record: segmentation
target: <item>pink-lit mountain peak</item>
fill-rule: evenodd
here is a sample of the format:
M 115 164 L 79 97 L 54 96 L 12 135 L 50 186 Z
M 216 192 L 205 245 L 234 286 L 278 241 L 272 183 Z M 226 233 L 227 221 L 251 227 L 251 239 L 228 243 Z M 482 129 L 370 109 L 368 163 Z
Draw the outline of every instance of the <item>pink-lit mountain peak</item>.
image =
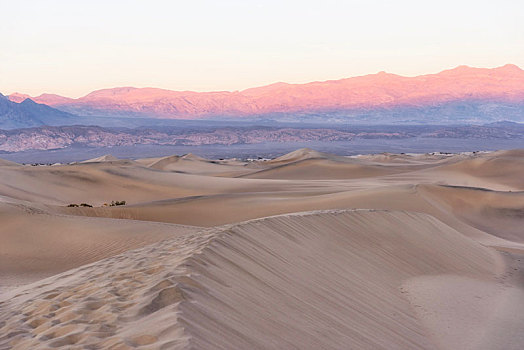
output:
M 492 69 L 495 71 L 502 71 L 510 73 L 515 73 L 520 74 L 524 73 L 524 69 L 523 71 L 521 68 L 514 64 L 506 64 L 506 65 Z
M 94 100 L 108 99 L 113 100 L 133 98 L 146 98 L 152 95 L 158 95 L 165 91 L 166 93 L 170 90 L 165 90 L 153 88 L 146 88 L 124 87 L 118 87 L 116 88 L 111 88 L 96 90 L 83 97 L 79 98 L 79 100 L 87 101 Z
M 88 103 L 88 102 L 97 101 L 117 101 L 125 103 L 153 102 L 171 98 L 188 97 L 202 95 L 202 96 L 207 95 L 208 96 L 224 94 L 234 94 L 229 92 L 204 92 L 182 91 L 176 91 L 164 89 L 147 87 L 146 88 L 124 87 L 120 87 L 116 88 L 112 88 L 93 91 L 87 95 L 78 99 L 77 102 Z
M 12 102 L 20 103 L 26 99 L 29 98 L 33 98 L 29 95 L 16 92 L 12 94 L 11 94 L 8 96 L 9 100 L 14 101 Z
M 75 100 L 70 98 L 54 94 L 49 94 L 45 93 L 40 95 L 36 97 L 31 97 L 30 95 L 17 92 L 9 95 L 9 99 L 14 102 L 20 103 L 27 99 L 30 99 L 34 101 L 39 103 L 43 103 L 49 105 L 58 105 L 67 103 Z
M 480 68 L 463 65 L 447 70 L 441 72 L 433 75 L 434 76 L 446 77 L 450 76 L 457 77 L 474 77 L 478 78 L 487 76 L 491 76 L 495 75 L 506 78 L 510 78 L 524 75 L 524 71 L 516 65 L 512 64 L 507 64 L 502 66 L 490 69 L 488 68 Z
M 75 99 L 73 99 L 55 94 L 51 94 L 46 93 L 42 94 L 35 99 L 40 100 L 44 100 L 48 102 L 45 104 L 55 104 L 53 105 L 67 103 L 72 101 Z

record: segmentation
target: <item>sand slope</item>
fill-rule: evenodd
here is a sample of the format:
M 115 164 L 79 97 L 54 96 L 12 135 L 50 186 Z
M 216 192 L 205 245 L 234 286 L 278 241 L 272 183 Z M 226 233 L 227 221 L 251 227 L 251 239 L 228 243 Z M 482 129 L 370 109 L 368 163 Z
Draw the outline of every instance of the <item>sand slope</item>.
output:
M 332 154 L 316 151 L 312 149 L 308 148 L 301 148 L 270 160 L 266 163 L 271 164 L 280 164 L 278 165 L 284 164 L 291 163 L 308 159 L 324 159 L 339 160 L 344 159 L 344 157 L 332 155 Z
M 87 160 L 86 160 L 80 163 L 88 163 L 107 162 L 115 162 L 121 160 L 116 157 L 112 155 L 108 154 L 106 155 L 105 155 Z
M 208 349 L 283 348 L 316 349 L 320 348 L 429 349 L 435 345 L 417 320 L 414 309 L 400 288 L 404 280 L 421 275 L 451 274 L 472 279 L 492 279 L 501 266 L 494 253 L 429 216 L 402 212 L 364 211 L 332 211 L 274 217 L 188 235 L 122 254 L 45 280 L 6 295 L 0 306 L 0 318 L 5 320 L 0 331 L 0 347 L 10 346 L 14 349 L 25 349 L 38 346 L 127 349 L 132 348 L 189 348 Z
M 363 162 L 359 159 L 333 155 L 312 150 L 307 148 L 303 148 L 289 153 L 264 163 L 265 168 L 242 176 L 247 178 L 268 179 L 286 179 L 305 180 L 328 179 L 351 179 L 378 176 L 401 172 L 400 168 L 386 167 L 381 164 L 371 164 Z
M 21 166 L 20 164 L 10 161 L 2 159 L 0 159 L 0 166 Z
M 372 186 L 362 189 L 343 190 L 327 193 L 313 187 L 303 190 L 271 192 L 251 192 L 188 197 L 184 198 L 144 203 L 114 208 L 92 208 L 67 210 L 83 215 L 118 218 L 130 218 L 140 220 L 168 222 L 187 225 L 202 226 L 213 226 L 273 215 L 321 209 L 354 208 L 400 210 L 424 213 L 434 216 L 465 235 L 472 237 L 489 245 L 497 236 L 519 242 L 524 242 L 524 232 L 520 229 L 523 222 L 522 214 L 524 199 L 524 193 L 479 190 L 474 188 L 452 187 L 445 185 L 403 185 Z
M 508 151 L 502 151 L 486 153 L 455 163 L 447 165 L 443 165 L 439 170 L 443 170 L 450 172 L 465 174 L 482 179 L 486 181 L 502 184 L 517 190 L 524 190 L 524 150 L 512 150 Z
M 101 205 L 112 200 L 125 200 L 129 203 L 197 195 L 230 192 L 247 191 L 256 185 L 275 187 L 274 183 L 256 181 L 244 182 L 231 178 L 224 178 L 167 172 L 150 169 L 131 161 L 117 161 L 46 167 L 0 167 L 0 195 L 22 200 L 50 204 L 66 205 L 70 203 L 78 203 L 85 202 L 95 205 Z
M 248 164 L 242 163 L 233 164 L 230 162 L 209 160 L 191 154 L 187 154 L 183 156 L 174 155 L 154 160 L 146 166 L 150 168 L 163 171 L 212 176 L 227 176 L 232 177 L 249 173 L 253 171 L 244 166 Z
M 35 281 L 67 270 L 133 249 L 176 236 L 197 230 L 197 228 L 178 225 L 157 223 L 147 223 L 138 221 L 53 215 L 39 208 L 21 204 L 10 204 L 0 203 L 0 242 L 0 293 L 7 287 Z
M 517 242 L 524 243 L 524 232 L 522 225 L 524 218 L 524 192 L 510 192 L 496 191 L 478 188 L 447 186 L 423 185 L 418 188 L 429 199 L 431 199 L 444 210 L 453 214 L 453 215 L 469 225 L 489 234 L 513 241 Z
M 392 168 L 388 168 L 377 165 L 370 165 L 354 164 L 347 162 L 339 162 L 326 159 L 303 159 L 288 164 L 284 164 L 245 175 L 243 176 L 247 178 L 270 179 L 293 179 L 308 180 L 331 179 L 351 179 L 377 176 L 381 176 L 398 172 Z

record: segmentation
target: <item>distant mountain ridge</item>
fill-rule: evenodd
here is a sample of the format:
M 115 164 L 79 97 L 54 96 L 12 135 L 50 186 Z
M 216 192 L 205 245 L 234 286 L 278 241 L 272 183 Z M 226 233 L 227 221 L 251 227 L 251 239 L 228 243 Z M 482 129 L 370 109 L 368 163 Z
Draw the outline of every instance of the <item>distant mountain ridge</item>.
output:
M 0 130 L 0 152 L 16 152 L 32 150 L 47 150 L 71 148 L 133 147 L 137 145 L 180 146 L 200 146 L 209 145 L 213 147 L 254 144 L 312 142 L 349 142 L 366 139 L 386 140 L 433 139 L 461 140 L 470 139 L 484 140 L 486 145 L 502 140 L 513 140 L 515 145 L 524 145 L 524 124 L 504 122 L 478 126 L 440 126 L 432 125 L 404 126 L 400 125 L 336 127 L 329 128 L 277 127 L 236 127 L 194 128 L 183 130 L 177 127 L 147 128 L 107 128 L 96 126 L 75 125 L 71 126 L 46 126 L 8 130 Z M 277 159 L 272 163 L 310 158 L 324 157 L 323 153 L 318 153 L 301 150 Z
M 515 65 L 508 65 L 492 69 L 461 66 L 435 74 L 408 77 L 382 72 L 374 74 L 344 79 L 302 84 L 277 83 L 266 86 L 231 92 L 226 91 L 208 92 L 176 91 L 153 88 L 140 88 L 126 87 L 98 90 L 78 99 L 73 99 L 51 94 L 44 94 L 30 99 L 64 111 L 83 116 L 132 116 L 181 119 L 195 119 L 267 117 L 299 119 L 316 115 L 321 119 L 327 117 L 375 120 L 379 122 L 388 116 L 405 115 L 405 119 L 421 119 L 443 115 L 450 120 L 471 120 L 480 115 L 481 123 L 503 119 L 524 121 L 524 71 Z M 8 96 L 13 101 L 18 102 L 30 96 L 17 93 Z
M 62 111 L 56 109 L 44 104 L 37 103 L 28 98 L 23 100 L 19 103 L 11 101 L 0 93 L 0 128 L 6 129 L 10 129 L 26 127 L 32 127 L 44 125 L 61 125 L 74 124 L 77 118 L 75 115 Z

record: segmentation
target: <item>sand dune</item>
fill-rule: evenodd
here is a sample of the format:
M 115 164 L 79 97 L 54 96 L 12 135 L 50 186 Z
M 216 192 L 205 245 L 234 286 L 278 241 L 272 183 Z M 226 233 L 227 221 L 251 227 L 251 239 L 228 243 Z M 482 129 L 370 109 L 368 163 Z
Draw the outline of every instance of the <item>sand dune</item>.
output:
M 348 162 L 339 162 L 327 159 L 306 159 L 295 161 L 289 164 L 285 164 L 265 169 L 243 176 L 247 178 L 272 179 L 285 179 L 310 180 L 333 179 L 351 179 L 386 175 L 399 172 L 398 170 L 389 167 L 385 167 L 377 165 L 372 165 L 352 164 Z
M 490 234 L 514 241 L 524 243 L 524 231 L 521 225 L 524 218 L 524 192 L 505 192 L 488 190 L 480 188 L 476 188 L 445 186 L 423 185 L 422 190 L 430 195 L 444 205 L 455 215 L 470 225 Z
M 174 155 L 157 159 L 146 165 L 150 168 L 163 171 L 212 176 L 221 176 L 234 177 L 254 171 L 246 167 L 247 163 L 239 163 L 235 164 L 230 162 L 216 161 L 208 160 L 188 153 L 187 155 L 181 156 Z
M 180 158 L 187 160 L 200 161 L 211 161 L 207 159 L 191 153 L 189 153 L 184 155 Z
M 360 155 L 354 158 L 360 159 L 364 159 L 381 163 L 387 162 L 402 163 L 409 163 L 417 159 L 413 155 L 400 154 L 395 154 L 384 152 L 386 153 L 367 155 Z M 426 156 L 425 159 L 426 161 Z
M 0 242 L 0 292 L 5 288 L 34 281 L 46 277 L 132 249 L 197 230 L 195 228 L 177 225 L 156 223 L 147 223 L 129 220 L 118 220 L 102 218 L 86 218 L 53 215 L 40 208 L 23 203 L 0 203 Z
M 490 191 L 462 188 L 465 178 L 461 175 L 442 177 L 440 171 L 431 172 L 432 168 L 426 169 L 379 177 L 307 182 L 303 181 L 259 180 L 237 179 L 236 187 L 231 190 L 222 187 L 222 192 L 203 191 L 197 196 L 179 196 L 158 201 L 138 202 L 121 208 L 94 208 L 68 209 L 66 213 L 73 214 L 154 221 L 201 226 L 211 226 L 237 222 L 254 218 L 293 212 L 319 209 L 358 208 L 404 210 L 426 213 L 434 216 L 469 236 L 487 237 L 484 232 L 521 242 L 524 237 L 519 228 L 522 208 L 522 195 L 516 192 Z M 479 180 L 473 184 L 490 187 L 492 182 Z M 449 185 L 454 187 L 438 186 L 432 191 L 425 184 L 437 184 Z M 453 207 L 442 201 L 443 195 L 447 201 L 455 201 Z M 303 170 L 304 174 L 315 174 L 314 170 Z M 212 186 L 224 186 L 220 182 Z M 437 190 L 443 193 L 437 196 Z M 495 185 L 495 190 L 501 186 Z M 418 186 L 417 182 L 425 185 Z
M 380 164 L 388 164 L 392 163 L 395 165 L 407 164 L 418 165 L 436 165 L 440 163 L 449 163 L 455 161 L 462 160 L 467 156 L 460 154 L 433 153 L 419 154 L 394 154 L 385 152 L 385 153 L 365 155 L 361 155 L 350 157 L 354 158 Z
M 65 205 L 76 202 L 87 202 L 97 206 L 112 200 L 125 200 L 130 203 L 188 196 L 219 193 L 224 192 L 247 191 L 257 185 L 275 188 L 273 183 L 252 181 L 248 183 L 228 178 L 214 178 L 158 171 L 133 163 L 123 163 L 117 162 L 105 162 L 58 166 L 52 167 L 24 167 L 20 169 L 11 167 L 0 167 L 0 195 L 18 199 L 50 204 Z
M 248 178 L 273 179 L 301 179 L 305 180 L 326 179 L 349 179 L 384 175 L 398 172 L 401 170 L 385 167 L 380 164 L 364 164 L 357 159 L 333 155 L 312 150 L 307 148 L 303 148 L 289 153 L 266 162 L 267 166 L 263 169 L 242 176 Z
M 10 161 L 2 159 L 0 159 L 0 166 L 21 166 L 20 164 Z
M 118 161 L 119 159 L 109 154 L 102 156 L 87 160 L 86 160 L 80 163 L 90 163 L 105 162 L 109 162 Z
M 413 304 L 403 295 L 402 282 L 417 276 L 450 274 L 459 279 L 496 282 L 493 276 L 502 273 L 499 258 L 492 252 L 429 216 L 402 212 L 360 211 L 331 211 L 269 218 L 177 238 L 111 258 L 50 278 L 30 286 L 10 292 L 2 303 L 3 333 L 0 343 L 13 348 L 79 346 L 110 348 L 133 348 L 137 347 L 215 349 L 289 347 L 314 349 L 346 347 L 384 349 L 415 349 L 435 347 L 430 332 L 419 324 Z
M 290 163 L 304 160 L 309 159 L 342 159 L 343 157 L 336 156 L 328 153 L 325 153 L 313 150 L 309 148 L 301 148 L 268 161 L 269 164 L 275 164 Z
M 512 150 L 510 151 L 502 151 L 483 154 L 479 156 L 464 160 L 460 162 L 441 167 L 441 169 L 451 172 L 455 172 L 469 175 L 489 181 L 509 186 L 516 190 L 524 190 L 524 164 L 524 150 Z
M 287 348 L 424 349 L 522 349 L 524 268 L 524 197 L 521 166 L 524 154 L 522 150 L 459 154 L 386 154 L 343 157 L 302 149 L 269 161 L 209 160 L 194 155 L 128 160 L 100 157 L 86 163 L 56 166 L 18 166 L 7 161 L 0 165 L 0 349 L 62 348 L 67 349 Z M 112 207 L 103 205 L 114 200 L 125 200 L 127 205 Z M 71 203 L 87 203 L 94 207 L 67 207 Z
M 445 156 L 440 157 L 428 156 L 419 157 L 408 155 L 402 155 L 384 154 L 367 156 L 347 157 L 333 155 L 303 148 L 266 162 L 265 167 L 261 169 L 242 176 L 248 178 L 273 179 L 317 180 L 324 179 L 356 179 L 360 178 L 384 176 L 392 174 L 398 174 L 431 168 L 441 164 L 453 162 L 451 157 Z
M 523 243 L 524 233 L 520 230 L 523 193 L 510 193 L 433 185 L 391 185 L 372 188 L 348 190 L 337 192 L 321 191 L 321 189 L 299 190 L 284 192 L 267 192 L 239 193 L 198 196 L 144 203 L 114 208 L 75 208 L 67 212 L 83 215 L 165 222 L 208 227 L 273 215 L 320 209 L 355 208 L 394 210 L 401 210 L 430 214 L 466 235 L 489 245 L 499 237 Z
M 172 155 L 174 156 L 167 156 L 165 157 L 152 159 L 152 162 L 146 164 L 146 160 L 139 160 L 139 162 L 146 165 L 147 167 L 160 170 L 166 170 L 167 167 L 179 161 L 181 157 L 177 155 Z

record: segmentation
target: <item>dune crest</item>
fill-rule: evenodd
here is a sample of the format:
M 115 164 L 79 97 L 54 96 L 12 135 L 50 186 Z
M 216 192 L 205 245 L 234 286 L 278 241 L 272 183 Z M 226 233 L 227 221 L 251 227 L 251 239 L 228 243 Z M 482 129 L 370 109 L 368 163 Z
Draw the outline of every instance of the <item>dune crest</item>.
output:
M 174 349 L 196 348 L 213 349 L 286 347 L 339 349 L 348 343 L 357 348 L 389 349 L 393 348 L 414 349 L 435 347 L 426 330 L 420 325 L 413 308 L 401 289 L 402 282 L 415 276 L 449 274 L 475 279 L 491 279 L 500 272 L 501 264 L 495 254 L 430 216 L 403 212 L 362 211 L 329 211 L 277 216 L 190 234 L 116 256 L 55 276 L 5 295 L 0 305 L 0 316 L 5 321 L 0 329 L 0 346 L 21 349 L 38 346 L 63 347 L 139 348 L 143 346 Z
M 106 162 L 119 161 L 120 159 L 110 154 L 106 154 L 108 155 L 105 155 L 91 159 L 86 160 L 80 163 L 89 163 Z
M 297 150 L 293 151 L 268 161 L 268 163 L 272 164 L 285 163 L 289 163 L 307 159 L 312 159 L 316 158 L 325 159 L 336 157 L 332 155 L 313 150 L 309 148 L 302 148 Z
M 210 160 L 199 156 L 192 153 L 188 153 L 180 157 L 183 159 L 197 161 L 210 161 Z
M 160 158 L 155 160 L 149 164 L 147 164 L 147 167 L 154 169 L 161 170 L 165 170 L 165 168 L 179 161 L 181 157 L 177 155 L 171 155 L 173 156 L 168 156 Z

